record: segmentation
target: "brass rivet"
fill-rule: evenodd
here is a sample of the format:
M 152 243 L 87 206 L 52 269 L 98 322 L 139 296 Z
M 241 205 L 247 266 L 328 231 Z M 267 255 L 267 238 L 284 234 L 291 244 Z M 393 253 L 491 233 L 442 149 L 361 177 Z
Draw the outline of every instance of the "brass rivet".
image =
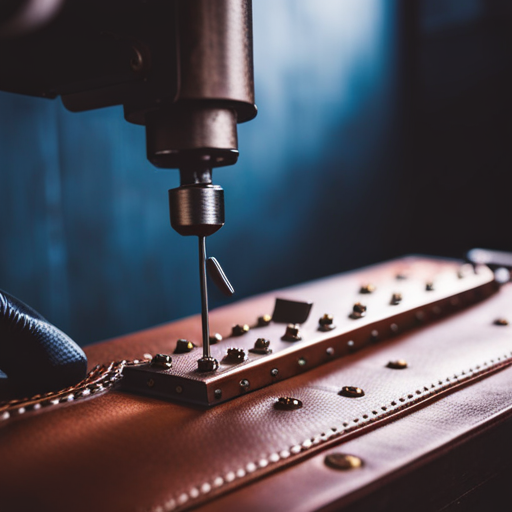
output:
M 400 293 L 393 293 L 392 296 L 390 303 L 392 305 L 399 305 L 402 300 L 402 294 Z
M 179 354 L 191 352 L 194 348 L 195 346 L 192 342 L 185 339 L 178 339 L 177 342 L 176 347 L 174 351 L 175 354 Z
M 351 470 L 360 468 L 364 465 L 362 459 L 356 456 L 348 454 L 340 453 L 331 453 L 325 457 L 324 461 L 327 466 L 333 469 L 340 470 Z
M 148 379 L 147 384 L 147 386 L 151 388 L 154 387 L 155 383 L 154 379 Z
M 364 294 L 368 294 L 373 293 L 376 289 L 376 287 L 372 284 L 369 283 L 362 286 L 361 287 L 359 293 Z
M 495 326 L 496 325 L 501 326 L 506 326 L 510 324 L 506 318 L 499 318 L 494 321 Z
M 218 333 L 215 333 L 209 337 L 210 344 L 215 344 L 223 340 L 223 336 Z
M 243 362 L 246 358 L 246 354 L 244 350 L 240 348 L 233 347 L 227 349 L 227 353 L 222 362 L 230 364 L 234 364 Z
M 426 284 L 425 289 L 427 291 L 434 291 L 434 283 L 432 281 L 428 281 Z
M 272 319 L 271 315 L 266 314 L 259 317 L 258 316 L 257 325 L 259 327 L 264 327 L 269 325 Z
M 328 314 L 324 314 L 319 320 L 319 330 L 324 332 L 329 331 L 335 328 L 334 324 L 333 323 L 333 316 Z
M 363 390 L 361 388 L 352 386 L 344 386 L 339 392 L 338 394 L 342 396 L 352 398 L 363 397 L 365 394 Z
M 289 324 L 286 328 L 285 334 L 280 338 L 284 341 L 291 341 L 293 342 L 301 340 L 300 333 L 299 325 L 297 324 Z
M 353 319 L 358 319 L 364 317 L 366 313 L 367 307 L 359 302 L 358 302 L 353 305 L 353 310 L 349 317 Z
M 152 358 L 151 362 L 151 366 L 166 369 L 168 369 L 172 367 L 172 360 L 171 356 L 164 354 L 157 354 Z
M 387 365 L 388 368 L 393 369 L 404 369 L 408 367 L 408 363 L 404 360 L 402 359 L 398 359 L 400 360 L 389 361 Z
M 247 324 L 237 324 L 232 327 L 232 336 L 240 336 L 249 332 L 250 328 Z
M 303 405 L 301 401 L 295 398 L 289 397 L 280 397 L 274 404 L 274 408 L 280 410 L 286 410 L 288 411 L 300 409 Z
M 248 350 L 252 353 L 263 354 L 268 354 L 272 353 L 272 349 L 269 348 L 270 342 L 270 340 L 263 338 L 258 338 L 255 342 L 254 347 Z

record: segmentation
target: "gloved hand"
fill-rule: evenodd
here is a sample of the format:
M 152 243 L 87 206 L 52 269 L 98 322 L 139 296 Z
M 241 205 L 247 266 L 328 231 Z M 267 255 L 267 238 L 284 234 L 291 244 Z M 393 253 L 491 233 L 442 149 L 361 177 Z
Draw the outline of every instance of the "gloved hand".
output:
M 18 299 L 0 290 L 0 370 L 7 375 L 7 386 L 3 386 L 3 394 L 8 388 L 7 397 L 3 395 L 1 399 L 23 398 L 51 391 L 57 391 L 77 383 L 85 377 L 87 370 L 87 359 L 81 348 L 65 334 L 47 321 L 38 313 Z

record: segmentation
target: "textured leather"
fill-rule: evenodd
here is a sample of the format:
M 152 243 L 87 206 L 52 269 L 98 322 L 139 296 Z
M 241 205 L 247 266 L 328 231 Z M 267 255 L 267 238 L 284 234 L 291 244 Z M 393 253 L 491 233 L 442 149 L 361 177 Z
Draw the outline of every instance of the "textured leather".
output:
M 59 390 L 77 383 L 84 378 L 87 370 L 87 359 L 82 349 L 72 340 L 38 313 L 20 300 L 0 290 L 0 368 L 7 376 L 7 382 L 2 386 L 0 399 L 29 396 L 50 391 Z
M 229 503 L 229 509 L 238 509 L 227 493 L 254 502 L 253 510 L 312 510 L 334 502 L 380 480 L 388 472 L 427 455 L 440 446 L 476 429 L 489 418 L 507 414 L 512 398 L 499 376 L 507 375 L 512 382 L 510 369 L 487 379 L 481 379 L 511 363 L 512 338 L 510 326 L 495 326 L 493 320 L 510 312 L 512 301 L 512 286 L 507 286 L 487 301 L 423 329 L 397 338 L 211 409 L 203 410 L 118 392 L 5 425 L 0 429 L 0 477 L 3 510 L 88 510 L 159 511 L 203 505 L 208 509 L 223 510 L 215 504 Z M 141 356 L 143 351 L 155 352 L 172 347 L 176 339 L 199 328 L 196 317 L 88 348 L 91 362 Z M 328 473 L 316 455 L 339 445 L 365 457 L 363 477 L 340 490 L 338 473 Z M 213 324 L 225 329 L 237 319 L 265 313 L 270 302 L 271 294 L 214 312 Z M 305 406 L 297 411 L 276 411 L 272 405 L 278 396 L 292 396 L 302 400 Z M 366 395 L 358 400 L 337 395 L 343 385 L 360 386 Z M 284 478 L 288 484 L 269 494 L 262 491 L 263 482 L 280 481 Z M 403 371 L 386 368 L 388 360 L 406 359 L 410 366 Z M 437 404 L 460 395 L 464 399 L 452 401 L 438 418 Z M 412 426 L 387 437 L 386 432 L 405 421 Z M 296 467 L 302 476 L 296 483 L 285 479 Z M 360 442 L 367 448 L 356 451 L 351 443 Z M 427 419 L 409 422 L 418 415 Z

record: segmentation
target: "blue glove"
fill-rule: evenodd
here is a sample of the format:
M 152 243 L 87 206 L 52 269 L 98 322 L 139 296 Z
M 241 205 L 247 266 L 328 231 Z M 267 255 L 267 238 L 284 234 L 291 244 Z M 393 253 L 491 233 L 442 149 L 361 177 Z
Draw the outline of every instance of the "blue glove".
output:
M 2 399 L 22 398 L 51 391 L 57 391 L 77 383 L 84 378 L 87 372 L 87 359 L 81 348 L 65 334 L 47 321 L 38 313 L 18 299 L 0 290 L 0 370 L 7 375 L 7 379 L 0 379 L 8 382 L 3 387 Z

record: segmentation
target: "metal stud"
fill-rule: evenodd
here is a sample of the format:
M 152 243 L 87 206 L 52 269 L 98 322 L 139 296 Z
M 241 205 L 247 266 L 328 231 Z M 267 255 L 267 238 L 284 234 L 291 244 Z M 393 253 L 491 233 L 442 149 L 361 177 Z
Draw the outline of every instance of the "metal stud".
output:
M 244 349 L 233 347 L 227 349 L 226 355 L 221 362 L 229 364 L 235 364 L 243 362 L 246 358 L 246 354 Z
M 148 379 L 147 382 L 147 386 L 150 388 L 154 387 L 155 383 L 154 379 Z
M 273 368 L 270 372 L 271 376 L 273 377 L 277 377 L 279 373 L 279 370 L 277 368 Z
M 289 397 L 280 397 L 274 404 L 274 408 L 279 410 L 283 410 L 290 411 L 300 409 L 303 405 L 302 401 L 295 398 Z
M 356 398 L 363 397 L 365 394 L 363 390 L 361 388 L 352 386 L 344 386 L 339 392 L 338 394 L 345 397 L 352 398 Z
M 166 369 L 168 369 L 172 367 L 172 360 L 171 356 L 164 354 L 157 354 L 152 358 L 151 362 L 151 366 Z
M 509 325 L 509 321 L 505 318 L 497 318 L 494 322 L 495 325 L 501 326 L 505 326 Z
M 331 357 L 334 356 L 335 352 L 334 348 L 332 347 L 328 347 L 326 350 L 326 352 L 327 356 Z
M 428 281 L 425 286 L 425 290 L 428 291 L 434 291 L 434 283 L 432 281 Z
M 174 351 L 174 354 L 179 354 L 191 352 L 195 347 L 194 343 L 185 339 L 178 339 L 177 342 L 176 347 Z
M 402 359 L 398 359 L 400 360 L 389 361 L 387 365 L 387 368 L 394 369 L 404 369 L 408 367 L 408 363 L 404 360 Z
M 214 391 L 214 395 L 215 399 L 219 399 L 222 398 L 222 390 L 220 389 L 215 389 Z
M 267 314 L 258 317 L 257 322 L 257 327 L 263 327 L 268 326 L 271 322 L 272 318 L 271 315 Z
M 201 372 L 209 372 L 217 370 L 219 365 L 218 361 L 215 358 L 211 357 L 202 357 L 197 361 L 198 367 L 198 371 Z
M 373 293 L 376 289 L 376 287 L 372 284 L 369 283 L 362 286 L 361 287 L 359 293 L 362 294 L 369 294 Z
M 297 324 L 289 324 L 286 328 L 285 334 L 280 338 L 284 341 L 291 341 L 293 342 L 301 340 L 300 333 L 299 325 Z
M 298 359 L 298 365 L 302 367 L 306 366 L 307 362 L 305 358 L 302 357 Z
M 249 352 L 259 354 L 268 354 L 272 353 L 272 349 L 269 348 L 270 342 L 270 340 L 263 338 L 258 338 L 255 342 L 254 347 L 250 349 L 249 348 Z
M 400 293 L 393 293 L 392 296 L 390 303 L 392 305 L 397 305 L 401 303 L 402 299 L 402 294 Z
M 242 379 L 239 384 L 240 386 L 243 390 L 247 390 L 250 386 L 250 384 L 249 380 L 245 379 Z
M 212 345 L 222 341 L 223 339 L 222 335 L 218 333 L 215 333 L 209 337 L 210 344 Z
M 237 324 L 232 327 L 232 336 L 240 336 L 247 333 L 250 329 L 249 325 L 245 324 L 241 325 L 242 324 Z
M 331 453 L 325 457 L 324 462 L 327 466 L 333 469 L 346 471 L 347 470 L 351 470 L 360 468 L 364 465 L 362 459 L 356 456 L 342 453 Z
M 334 324 L 333 323 L 333 316 L 328 314 L 324 314 L 319 320 L 319 325 L 318 330 L 325 332 L 329 331 L 335 328 Z
M 364 317 L 367 309 L 365 305 L 364 305 L 359 302 L 358 302 L 353 305 L 353 310 L 349 317 L 353 319 L 358 319 Z

